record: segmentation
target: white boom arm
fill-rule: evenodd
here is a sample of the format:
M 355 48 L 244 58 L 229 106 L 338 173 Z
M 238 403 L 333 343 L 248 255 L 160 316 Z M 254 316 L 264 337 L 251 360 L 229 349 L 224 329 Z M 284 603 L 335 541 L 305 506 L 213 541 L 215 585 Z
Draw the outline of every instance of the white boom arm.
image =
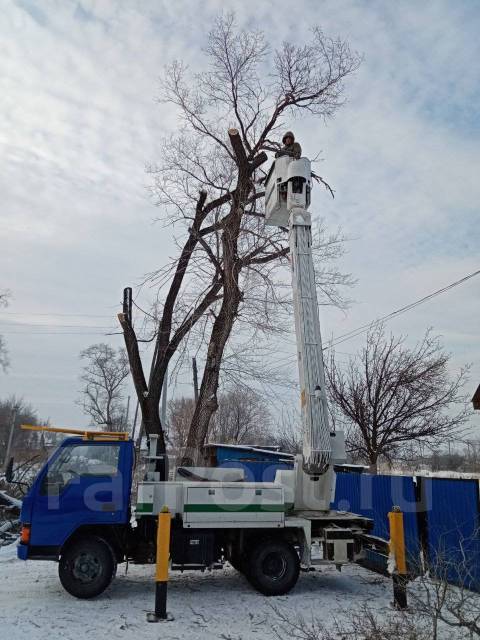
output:
M 308 212 L 294 209 L 290 215 L 290 244 L 297 347 L 301 396 L 302 419 L 304 432 L 303 447 L 303 465 L 306 472 L 315 474 L 325 472 L 329 466 L 331 454 L 330 434 L 322 352 L 322 348 L 312 252 L 311 216 Z
M 331 445 L 320 327 L 312 251 L 311 217 L 307 209 L 310 205 L 311 183 L 311 172 L 310 161 L 304 157 L 297 161 L 287 155 L 276 159 L 266 180 L 266 224 L 289 227 L 289 237 L 291 256 L 292 278 L 298 362 L 301 392 L 301 404 L 304 435 L 303 446 L 303 467 L 305 472 L 311 475 L 322 474 L 329 469 L 331 462 Z

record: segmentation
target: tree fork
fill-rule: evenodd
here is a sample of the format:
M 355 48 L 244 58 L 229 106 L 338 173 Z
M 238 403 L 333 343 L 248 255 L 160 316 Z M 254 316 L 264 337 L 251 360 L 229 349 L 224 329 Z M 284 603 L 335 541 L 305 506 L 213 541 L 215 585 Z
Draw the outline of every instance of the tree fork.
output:
M 166 448 L 163 430 L 161 423 L 158 405 L 159 399 L 149 393 L 145 377 L 138 347 L 138 341 L 133 327 L 128 317 L 123 313 L 119 313 L 117 317 L 123 330 L 124 338 L 130 364 L 132 376 L 142 414 L 145 431 L 147 435 L 155 433 L 159 435 L 158 445 L 159 453 L 165 453 Z

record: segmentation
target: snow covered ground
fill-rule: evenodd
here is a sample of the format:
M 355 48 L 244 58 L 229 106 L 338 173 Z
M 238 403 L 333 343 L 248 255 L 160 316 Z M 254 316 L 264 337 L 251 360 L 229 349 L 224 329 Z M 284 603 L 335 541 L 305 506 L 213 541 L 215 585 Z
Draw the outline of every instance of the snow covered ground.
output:
M 304 638 L 293 634 L 279 618 L 275 609 L 293 623 L 299 614 L 309 623 L 314 616 L 328 626 L 335 618 L 342 623 L 363 617 L 362 605 L 366 605 L 382 623 L 392 616 L 392 589 L 390 580 L 355 565 L 347 566 L 340 574 L 331 566 L 318 571 L 302 574 L 295 588 L 288 596 L 268 599 L 254 591 L 242 576 L 230 567 L 209 573 L 188 572 L 183 574 L 173 572 L 169 584 L 168 609 L 175 618 L 173 622 L 153 624 L 146 622 L 146 613 L 152 610 L 154 602 L 153 566 L 130 566 L 126 574 L 124 565 L 120 566 L 116 578 L 108 590 L 95 600 L 83 601 L 75 599 L 64 591 L 58 580 L 56 562 L 22 561 L 16 559 L 16 544 L 0 548 L 0 640 L 108 640 L 112 639 L 133 640 L 217 640 L 271 640 L 277 638 L 275 628 L 282 630 L 281 638 Z M 465 629 L 453 629 L 440 623 L 437 637 L 442 640 L 464 640 L 468 635 Z M 406 615 L 416 630 L 420 619 L 410 610 Z M 393 632 L 392 638 L 402 639 L 413 636 Z M 479 610 L 477 600 L 468 600 L 467 608 L 473 605 Z M 429 631 L 418 636 L 425 639 L 430 637 Z
M 16 559 L 15 544 L 0 549 L 0 637 L 4 640 L 58 640 L 106 640 L 111 638 L 132 639 L 213 639 L 234 640 L 251 638 L 265 640 L 273 638 L 272 627 L 277 621 L 272 605 L 293 616 L 298 612 L 308 618 L 312 612 L 326 621 L 343 610 L 351 610 L 366 601 L 380 613 L 390 612 L 391 590 L 390 580 L 356 566 L 347 567 L 340 573 L 329 567 L 318 572 L 302 574 L 296 587 L 289 595 L 277 598 L 267 598 L 254 591 L 240 574 L 230 568 L 209 573 L 172 573 L 169 588 L 168 610 L 175 616 L 174 622 L 154 624 L 146 623 L 146 612 L 152 610 L 154 598 L 153 566 L 130 566 L 126 575 L 124 565 L 120 566 L 116 578 L 109 589 L 99 598 L 89 601 L 76 600 L 64 591 L 58 580 L 56 563 L 35 561 L 22 562 Z

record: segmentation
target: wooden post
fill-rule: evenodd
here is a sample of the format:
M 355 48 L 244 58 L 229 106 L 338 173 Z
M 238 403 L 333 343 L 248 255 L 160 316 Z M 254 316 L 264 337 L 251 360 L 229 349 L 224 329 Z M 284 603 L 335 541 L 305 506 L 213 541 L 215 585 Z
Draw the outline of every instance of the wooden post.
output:
M 393 557 L 395 564 L 392 575 L 394 602 L 395 609 L 403 610 L 407 609 L 407 593 L 406 589 L 407 581 L 407 571 L 404 530 L 403 514 L 399 507 L 394 506 L 388 514 L 390 531 L 390 537 L 389 548 L 391 557 Z
M 8 465 L 12 447 L 16 420 L 17 414 L 17 408 L 15 405 L 12 410 L 10 428 L 9 436 L 6 451 L 4 463 L 4 470 L 6 470 Z
M 130 401 L 130 394 L 127 398 L 127 402 L 126 411 L 123 417 L 123 430 L 129 432 L 130 432 L 130 430 L 128 424 L 129 417 Z
M 170 549 L 171 514 L 167 506 L 164 506 L 158 516 L 157 537 L 155 587 L 155 612 L 147 614 L 147 622 L 171 621 L 173 618 L 167 611 L 167 596 L 168 572 Z
M 135 437 L 136 427 L 138 415 L 139 407 L 139 402 L 137 398 L 136 408 L 135 409 L 133 424 L 132 429 L 132 436 L 131 434 L 132 440 L 136 441 L 135 440 Z

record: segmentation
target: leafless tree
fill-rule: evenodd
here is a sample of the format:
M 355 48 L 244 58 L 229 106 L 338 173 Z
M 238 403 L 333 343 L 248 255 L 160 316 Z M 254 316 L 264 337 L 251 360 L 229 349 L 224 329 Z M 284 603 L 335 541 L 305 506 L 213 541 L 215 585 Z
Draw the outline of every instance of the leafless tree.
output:
M 477 439 L 465 439 L 466 447 L 463 452 L 465 463 L 463 470 L 465 471 L 478 473 L 480 469 L 480 443 Z
M 458 637 L 473 639 L 480 638 L 480 600 L 478 574 L 477 570 L 480 559 L 478 551 L 478 531 L 474 531 L 470 536 L 466 537 L 459 530 L 456 543 L 452 545 L 452 531 L 448 531 L 447 537 L 450 541 L 449 546 L 443 546 L 444 540 L 440 539 L 438 547 L 430 552 L 424 571 L 409 588 L 410 607 L 416 613 L 431 623 L 431 640 L 439 640 L 446 637 L 445 629 L 451 630 Z
M 272 623 L 273 635 L 279 640 L 418 640 L 433 640 L 431 633 L 431 625 L 419 615 L 408 615 L 390 612 L 386 613 L 375 611 L 368 603 L 363 603 L 347 611 L 339 609 L 327 620 L 314 612 L 309 615 L 300 612 L 296 614 L 286 614 L 278 607 L 272 606 L 275 616 Z M 445 636 L 444 640 L 455 640 L 450 636 Z
M 370 603 L 364 602 L 348 610 L 338 609 L 328 621 L 314 611 L 309 615 L 304 613 L 286 614 L 280 608 L 273 606 L 272 633 L 279 640 L 285 640 L 293 638 L 299 640 L 375 640 L 471 640 L 480 637 L 480 598 L 479 594 L 461 586 L 456 586 L 443 579 L 432 579 L 426 574 L 409 585 L 409 609 L 401 612 L 386 611 L 375 609 Z
M 37 432 L 28 431 L 19 429 L 21 424 L 32 424 L 41 425 L 47 423 L 40 419 L 36 410 L 27 402 L 21 398 L 12 396 L 4 400 L 0 400 L 0 468 L 4 462 L 3 458 L 6 452 L 12 421 L 12 416 L 15 416 L 15 422 L 13 435 L 12 450 L 16 457 L 23 457 L 24 451 L 29 451 L 37 454 L 41 438 Z
M 174 453 L 178 455 L 182 452 L 185 446 L 189 428 L 195 407 L 195 402 L 193 398 L 184 397 L 180 397 L 169 400 L 168 407 L 168 428 L 167 441 L 172 448 Z
M 343 103 L 344 81 L 359 66 L 359 59 L 343 40 L 327 38 L 319 29 L 313 29 L 311 42 L 303 47 L 285 43 L 272 53 L 260 30 L 238 30 L 233 15 L 224 15 L 217 19 L 208 37 L 205 51 L 209 70 L 192 75 L 181 62 L 176 61 L 167 68 L 162 90 L 162 100 L 175 107 L 180 119 L 180 132 L 163 140 L 160 165 L 151 167 L 157 204 L 165 211 L 163 223 L 181 229 L 177 240 L 179 255 L 149 277 L 159 288 L 159 301 L 153 318 L 155 351 L 148 381 L 144 371 L 132 318 L 125 312 L 120 316 L 134 381 L 147 433 L 161 432 L 158 404 L 167 366 L 178 348 L 194 338 L 205 344 L 205 363 L 199 395 L 187 441 L 187 459 L 195 458 L 207 435 L 211 417 L 219 407 L 217 395 L 222 362 L 235 324 L 243 322 L 260 331 L 281 331 L 281 309 L 289 310 L 290 296 L 284 285 L 289 251 L 286 230 L 264 227 L 260 167 L 267 159 L 266 151 L 276 151 L 280 145 L 273 140 L 289 118 L 301 114 L 329 119 Z M 341 243 L 341 236 L 322 233 L 317 243 L 319 283 L 327 300 L 338 300 L 338 285 L 350 281 L 334 269 L 325 268 L 326 261 Z
M 8 351 L 4 337 L 0 334 L 0 369 L 6 372 L 10 364 L 9 356 Z M 11 292 L 8 290 L 0 291 L 0 308 L 8 306 L 9 299 L 11 296 Z
M 262 397 L 252 389 L 237 388 L 223 392 L 219 397 L 219 407 L 210 423 L 209 436 L 209 441 L 230 444 L 241 444 L 264 445 L 269 444 L 272 438 L 272 417 L 266 406 Z
M 212 442 L 231 444 L 251 444 L 255 445 L 270 444 L 274 438 L 273 434 L 272 417 L 268 410 L 262 397 L 253 390 L 241 387 L 233 389 L 226 390 L 219 394 L 219 407 L 210 424 L 208 439 Z M 168 424 L 169 428 L 167 438 L 175 453 L 181 452 L 185 447 L 192 418 L 195 408 L 195 402 L 193 398 L 180 397 L 173 399 L 169 402 L 168 415 Z
M 277 445 L 282 452 L 294 454 L 302 453 L 303 439 L 301 417 L 298 411 L 290 410 L 282 413 L 274 431 L 271 444 Z
M 191 144 L 186 144 L 185 134 L 175 148 L 178 161 L 177 172 L 185 180 L 187 201 L 194 183 L 207 189 L 232 190 L 234 195 L 217 223 L 221 232 L 211 252 L 222 275 L 222 299 L 212 325 L 199 397 L 187 442 L 187 457 L 194 456 L 205 439 L 211 417 L 218 408 L 217 394 L 222 358 L 235 321 L 244 306 L 245 298 L 255 291 L 255 284 L 267 292 L 267 303 L 257 317 L 265 319 L 279 300 L 275 294 L 271 270 L 289 254 L 285 233 L 281 230 L 266 232 L 261 222 L 262 214 L 258 201 L 263 195 L 249 175 L 249 166 L 261 164 L 262 152 L 279 148 L 269 139 L 284 123 L 286 115 L 304 110 L 323 117 L 331 117 L 338 107 L 343 88 L 343 79 L 357 67 L 358 59 L 352 55 L 345 43 L 328 39 L 318 30 L 314 30 L 312 43 L 302 48 L 286 44 L 274 53 L 274 68 L 269 83 L 265 74 L 269 51 L 261 32 L 236 31 L 233 16 L 219 19 L 210 34 L 207 49 L 211 68 L 191 81 L 183 67 L 176 62 L 170 69 L 167 78 L 167 100 L 178 108 Z M 204 148 L 204 153 L 220 159 L 220 163 L 211 169 L 195 151 Z M 160 195 L 168 198 L 170 190 L 165 188 L 166 173 L 160 170 L 157 185 Z M 223 133 L 217 123 L 234 121 L 235 129 L 229 129 L 230 145 L 225 143 Z M 181 168 L 189 165 L 189 177 Z M 181 154 L 182 149 L 189 149 L 187 156 Z M 208 166 L 208 179 L 203 173 Z
M 377 326 L 369 332 L 365 346 L 357 356 L 350 358 L 348 366 L 343 371 L 332 353 L 327 374 L 330 396 L 335 419 L 346 429 L 348 451 L 353 458 L 369 461 L 373 473 L 381 456 L 390 461 L 401 452 L 402 448 L 413 442 L 420 442 L 430 446 L 443 442 L 459 432 L 471 413 L 461 390 L 467 380 L 468 367 L 464 367 L 455 377 L 451 378 L 448 371 L 449 355 L 444 352 L 439 341 L 428 331 L 420 342 L 412 349 L 406 346 L 404 337 L 387 336 L 383 326 Z
M 463 538 L 459 530 L 456 542 L 452 547 L 452 531 L 448 531 L 449 547 L 437 548 L 435 553 L 426 554 L 432 559 L 425 561 L 424 571 L 408 584 L 408 609 L 403 611 L 390 611 L 372 606 L 371 602 L 362 602 L 348 610 L 338 608 L 328 620 L 314 612 L 285 613 L 280 607 L 273 606 L 272 633 L 280 640 L 294 638 L 298 640 L 416 640 L 473 640 L 480 637 L 480 599 L 477 570 L 479 558 L 478 547 L 478 531 L 474 531 L 468 538 Z M 385 587 L 391 588 L 385 579 Z
M 92 345 L 80 353 L 81 360 L 85 362 L 80 378 L 84 385 L 81 391 L 81 398 L 78 403 L 95 424 L 104 426 L 107 431 L 119 431 L 125 429 L 124 417 L 124 408 L 122 402 L 122 394 L 125 381 L 130 372 L 127 354 L 124 348 L 116 350 L 106 343 L 100 343 Z

